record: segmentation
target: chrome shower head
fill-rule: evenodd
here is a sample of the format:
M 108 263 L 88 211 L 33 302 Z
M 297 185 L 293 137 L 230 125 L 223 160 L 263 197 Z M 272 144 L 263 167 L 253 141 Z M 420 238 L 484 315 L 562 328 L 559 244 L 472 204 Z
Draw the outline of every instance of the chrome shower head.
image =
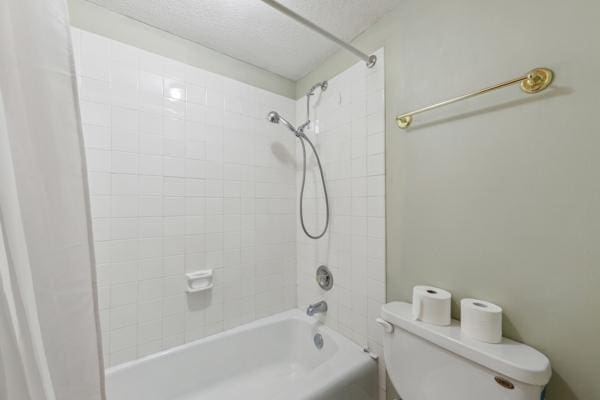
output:
M 275 111 L 270 111 L 267 116 L 267 120 L 272 123 L 277 124 L 282 123 L 296 135 L 298 135 L 298 133 L 295 127 L 288 121 Z
M 277 112 L 273 111 L 270 111 L 267 116 L 267 120 L 272 123 L 277 124 L 280 122 L 280 116 Z
M 326 91 L 328 87 L 328 81 L 321 81 L 323 82 L 319 82 L 312 86 L 307 93 L 307 96 L 312 96 L 317 88 L 320 88 L 322 92 L 323 91 Z

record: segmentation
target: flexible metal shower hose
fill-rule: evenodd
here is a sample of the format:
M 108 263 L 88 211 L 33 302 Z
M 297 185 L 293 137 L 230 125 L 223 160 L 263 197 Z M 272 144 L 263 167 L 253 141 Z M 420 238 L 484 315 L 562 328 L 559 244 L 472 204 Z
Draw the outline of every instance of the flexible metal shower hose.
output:
M 302 145 L 303 157 L 303 171 L 301 188 L 300 193 L 299 206 L 300 220 L 303 231 L 309 238 L 318 239 L 324 236 L 328 228 L 330 215 L 329 212 L 329 206 L 327 190 L 323 170 L 320 159 L 315 147 L 308 137 L 303 133 L 297 135 Z M 307 163 L 306 147 L 303 141 L 307 141 L 311 147 L 317 161 L 318 166 L 322 183 L 326 209 L 326 220 L 325 225 L 320 234 L 314 235 L 309 233 L 305 225 L 303 211 L 303 202 L 305 186 Z

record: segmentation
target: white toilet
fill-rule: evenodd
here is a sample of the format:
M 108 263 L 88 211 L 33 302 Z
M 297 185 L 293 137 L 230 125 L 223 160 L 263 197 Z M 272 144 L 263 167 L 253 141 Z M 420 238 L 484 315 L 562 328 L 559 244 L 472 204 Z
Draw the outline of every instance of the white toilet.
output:
M 539 400 L 544 398 L 544 388 L 551 376 L 550 362 L 546 356 L 531 347 L 505 338 L 498 344 L 490 344 L 477 341 L 461 335 L 460 325 L 459 321 L 453 320 L 450 326 L 443 327 L 431 325 L 413 320 L 411 303 L 393 302 L 383 305 L 379 322 L 384 328 L 384 354 L 387 371 L 391 381 L 402 400 Z

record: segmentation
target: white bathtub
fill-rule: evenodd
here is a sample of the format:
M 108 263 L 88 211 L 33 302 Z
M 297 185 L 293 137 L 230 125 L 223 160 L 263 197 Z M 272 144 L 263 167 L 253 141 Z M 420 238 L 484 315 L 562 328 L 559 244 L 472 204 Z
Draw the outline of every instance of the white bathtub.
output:
M 360 400 L 373 398 L 377 388 L 376 363 L 355 344 L 344 337 L 303 314 L 298 310 L 293 310 L 259 320 L 216 335 L 110 369 L 107 373 L 108 400 L 231 400 L 235 399 L 254 400 L 290 400 L 321 399 Z M 320 333 L 324 340 L 323 349 L 317 349 L 313 340 L 315 333 Z

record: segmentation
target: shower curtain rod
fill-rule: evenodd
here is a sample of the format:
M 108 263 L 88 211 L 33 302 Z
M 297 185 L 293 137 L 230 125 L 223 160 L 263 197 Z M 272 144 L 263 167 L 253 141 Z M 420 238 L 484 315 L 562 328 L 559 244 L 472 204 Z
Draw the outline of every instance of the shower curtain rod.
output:
M 369 55 L 362 52 L 350 44 L 332 34 L 300 15 L 285 6 L 274 0 L 261 0 L 266 4 L 286 15 L 312 30 L 318 33 L 354 54 L 355 55 L 365 61 L 368 68 L 372 68 L 376 64 L 377 58 L 375 55 Z

